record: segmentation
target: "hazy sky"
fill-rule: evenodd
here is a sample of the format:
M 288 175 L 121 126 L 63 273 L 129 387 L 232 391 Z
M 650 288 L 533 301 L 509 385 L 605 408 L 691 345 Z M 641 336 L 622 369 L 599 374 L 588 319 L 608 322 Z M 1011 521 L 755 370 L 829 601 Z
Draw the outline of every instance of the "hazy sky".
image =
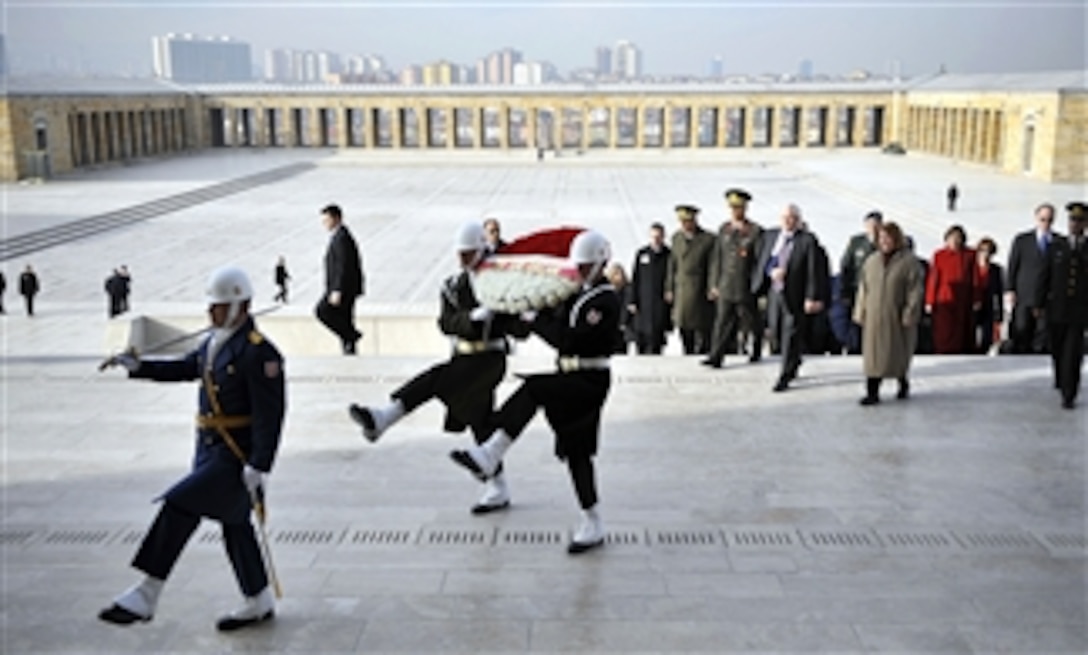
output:
M 259 63 L 266 48 L 326 49 L 344 54 L 371 53 L 383 55 L 394 68 L 446 58 L 469 66 L 490 51 L 509 45 L 522 50 L 527 59 L 550 60 L 562 71 L 592 65 L 595 47 L 622 39 L 634 41 L 643 51 L 645 73 L 705 74 L 712 56 L 722 55 L 727 73 L 794 72 L 803 58 L 813 60 L 815 73 L 843 73 L 859 67 L 886 73 L 889 60 L 900 60 L 903 74 L 930 73 L 944 63 L 951 72 L 1008 72 L 1088 68 L 1088 0 L 954 1 L 870 1 L 708 2 L 509 1 L 445 2 L 214 1 L 206 0 L 172 1 L 2 0 L 2 22 L 13 72 L 40 70 L 58 64 L 83 66 L 85 71 L 142 74 L 151 70 L 151 36 L 171 32 L 230 35 L 249 42 Z

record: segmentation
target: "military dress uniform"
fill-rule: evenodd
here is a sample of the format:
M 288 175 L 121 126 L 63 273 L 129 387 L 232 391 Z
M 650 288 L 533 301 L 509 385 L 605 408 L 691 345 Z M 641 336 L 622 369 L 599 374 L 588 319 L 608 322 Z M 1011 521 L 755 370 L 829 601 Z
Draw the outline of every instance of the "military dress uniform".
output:
M 707 278 L 711 254 L 716 240 L 714 235 L 696 225 L 693 234 L 688 235 L 679 229 L 672 237 L 669 265 L 666 276 L 665 288 L 672 296 L 674 323 L 680 333 L 685 354 L 707 354 L 710 349 L 710 333 L 713 321 L 714 306 L 707 296 Z M 693 220 L 699 210 L 693 206 L 682 205 L 675 207 L 680 220 Z
M 731 221 L 722 226 L 711 256 L 709 269 L 708 288 L 717 290 L 717 307 L 713 338 L 713 346 L 705 363 L 715 367 L 720 366 L 727 350 L 736 343 L 735 336 L 740 328 L 753 335 L 753 349 L 750 361 L 759 361 L 762 350 L 762 337 L 763 329 L 756 298 L 751 289 L 751 281 L 759 251 L 763 230 L 758 224 L 746 219 L 740 226 Z
M 1079 390 L 1081 369 L 1084 355 L 1085 329 L 1088 324 L 1088 234 L 1074 235 L 1072 228 L 1068 236 L 1055 238 L 1048 251 L 1046 265 L 1042 268 L 1039 294 L 1034 305 L 1045 314 L 1050 333 L 1055 386 L 1061 391 L 1063 408 L 1072 409 Z M 1088 207 L 1083 203 L 1070 203 L 1067 207 L 1071 221 L 1088 222 Z
M 525 338 L 529 331 L 515 315 L 495 314 L 483 321 L 474 321 L 470 316 L 473 310 L 480 306 L 473 289 L 471 274 L 465 270 L 444 280 L 441 292 L 441 307 L 438 325 L 442 333 L 451 337 L 454 351 L 449 360 L 434 366 L 414 378 L 390 395 L 403 404 L 406 414 L 433 398 L 439 398 L 448 409 L 444 427 L 448 432 L 461 432 L 469 426 L 478 444 L 490 435 L 489 418 L 493 410 L 495 390 L 505 376 L 508 350 L 507 334 Z
M 209 360 L 212 336 L 182 359 L 165 361 L 143 360 L 130 377 L 165 382 L 201 380 L 196 421 L 196 449 L 191 472 L 161 496 L 163 505 L 131 564 L 153 578 L 165 580 L 203 516 L 221 522 L 226 552 L 244 596 L 254 597 L 268 586 L 268 578 L 250 519 L 251 499 L 241 477 L 245 463 L 262 472 L 271 471 L 279 445 L 285 410 L 285 390 L 283 360 L 277 349 L 256 330 L 252 319 L 246 320 L 214 352 L 214 361 Z M 219 432 L 226 429 L 246 459 L 240 460 Z

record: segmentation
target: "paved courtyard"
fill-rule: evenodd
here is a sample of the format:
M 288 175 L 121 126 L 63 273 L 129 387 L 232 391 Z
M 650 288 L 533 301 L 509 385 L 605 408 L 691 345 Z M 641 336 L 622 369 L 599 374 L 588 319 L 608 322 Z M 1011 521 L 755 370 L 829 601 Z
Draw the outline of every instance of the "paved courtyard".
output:
M 768 225 L 784 202 L 797 202 L 835 259 L 869 207 L 882 207 L 931 252 L 951 218 L 943 208 L 943 189 L 954 179 L 964 193 L 960 220 L 973 240 L 987 232 L 1005 246 L 1039 201 L 1065 202 L 1085 195 L 1082 187 L 1039 184 L 925 158 L 844 153 L 758 158 L 572 156 L 543 163 L 495 156 L 426 162 L 407 156 L 372 158 L 265 152 L 202 155 L 86 174 L 42 185 L 6 187 L 5 239 L 285 166 L 298 166 L 282 179 L 3 262 L 10 283 L 27 261 L 43 275 L 40 315 L 28 320 L 9 288 L 2 325 L 3 496 L 0 511 L 0 653 L 441 652 L 1082 653 L 1088 650 L 1087 410 L 1060 411 L 1044 357 L 923 357 L 915 361 L 913 398 L 862 409 L 859 359 L 812 357 L 790 393 L 771 394 L 778 358 L 709 372 L 683 356 L 617 358 L 599 462 L 602 510 L 611 539 L 602 551 L 571 559 L 563 548 L 578 519 L 573 495 L 542 420 L 536 421 L 508 457 L 514 503 L 509 512 L 482 518 L 469 516 L 478 485 L 445 456 L 468 437 L 441 434 L 441 408 L 426 406 L 373 445 L 364 442 L 344 410 L 351 401 L 379 400 L 434 358 L 430 355 L 349 358 L 287 352 L 289 414 L 278 465 L 271 479 L 269 536 L 285 594 L 273 624 L 230 637 L 215 633 L 214 619 L 237 602 L 237 591 L 213 523 L 200 528 L 167 585 L 154 622 L 124 630 L 97 622 L 96 612 L 136 578 L 128 563 L 156 508 L 151 500 L 185 472 L 191 453 L 194 386 L 127 381 L 120 372 L 96 373 L 108 325 L 101 282 L 112 266 L 127 263 L 135 275 L 134 315 L 197 316 L 206 270 L 231 260 L 251 269 L 260 298 L 271 300 L 274 258 L 284 253 L 297 283 L 285 315 L 302 319 L 320 292 L 320 205 L 339 201 L 362 244 L 370 291 L 359 313 L 395 315 L 433 311 L 436 284 L 451 268 L 450 233 L 463 220 L 499 215 L 508 235 L 565 222 L 593 224 L 607 233 L 626 262 L 652 220 L 671 221 L 676 202 L 701 204 L 710 226 L 722 219 L 721 189 L 744 185 L 757 197 L 752 214 Z M 511 359 L 511 373 L 547 368 L 545 352 L 530 347 Z M 504 398 L 517 384 L 511 376 L 499 391 Z

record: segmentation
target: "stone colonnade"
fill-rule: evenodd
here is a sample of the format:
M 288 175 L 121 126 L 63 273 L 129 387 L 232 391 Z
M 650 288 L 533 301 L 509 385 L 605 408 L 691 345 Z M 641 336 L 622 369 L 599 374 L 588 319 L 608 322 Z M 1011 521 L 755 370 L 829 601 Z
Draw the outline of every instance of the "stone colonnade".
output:
M 194 147 L 186 108 L 178 106 L 162 108 L 125 108 L 119 103 L 118 108 L 107 110 L 73 110 L 68 115 L 68 130 L 72 164 L 76 167 L 176 152 Z
M 616 148 L 829 147 L 881 146 L 891 140 L 890 101 L 777 103 L 686 102 L 676 99 L 595 102 L 548 99 L 530 103 L 499 99 L 457 101 L 451 97 L 398 100 L 351 97 L 260 97 L 217 98 L 206 103 L 203 120 L 207 120 L 205 147 L 285 147 L 501 149 L 517 148 L 570 149 Z
M 1003 150 L 1004 112 L 999 109 L 987 109 L 955 107 L 911 106 L 908 110 L 909 127 L 905 146 L 910 150 L 917 150 L 953 158 L 959 160 L 994 165 L 1001 164 Z

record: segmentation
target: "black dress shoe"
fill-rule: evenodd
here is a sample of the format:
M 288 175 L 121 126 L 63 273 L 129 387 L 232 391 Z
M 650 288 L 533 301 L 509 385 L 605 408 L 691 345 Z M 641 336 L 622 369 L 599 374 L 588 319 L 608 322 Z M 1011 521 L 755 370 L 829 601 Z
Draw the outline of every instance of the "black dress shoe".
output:
M 474 505 L 471 509 L 471 513 L 474 515 L 485 515 L 490 513 L 504 510 L 510 508 L 510 502 L 508 500 L 498 504 L 480 504 Z
M 229 616 L 219 619 L 216 626 L 218 631 L 225 632 L 235 631 L 247 627 L 256 625 L 274 618 L 274 611 L 270 610 L 262 615 L 254 617 L 244 618 L 240 618 Z
M 720 361 L 716 361 L 710 358 L 705 359 L 700 361 L 701 365 L 711 368 L 720 369 L 722 368 L 722 364 Z
M 486 482 L 488 478 L 483 471 L 467 451 L 463 450 L 453 450 L 449 455 L 454 462 L 466 469 L 475 477 L 482 482 Z
M 1074 409 L 1074 401 L 1071 399 L 1065 399 L 1062 403 L 1063 410 L 1064 409 L 1070 410 Z
M 761 356 L 758 354 L 754 354 L 749 357 L 749 363 L 753 364 L 758 363 L 761 361 Z
M 572 541 L 568 546 L 567 553 L 573 555 L 581 554 L 600 547 L 604 545 L 604 538 L 596 541 L 585 543 Z
M 908 382 L 901 382 L 898 389 L 897 395 L 897 399 L 901 400 L 908 399 L 910 394 L 910 386 Z
M 342 342 L 342 350 L 343 354 L 348 355 L 356 355 L 356 342 Z
M 773 388 L 773 392 L 783 392 L 787 390 L 789 382 L 786 378 L 780 378 L 776 383 Z
M 376 427 L 372 414 L 368 408 L 362 407 L 356 404 L 351 404 L 349 408 L 349 414 L 353 421 L 360 425 L 363 429 L 364 438 L 371 442 L 377 442 Z
M 860 399 L 859 404 L 862 406 L 870 406 L 875 405 L 880 403 L 879 396 L 865 396 Z
M 104 609 L 99 613 L 98 618 L 105 622 L 117 625 L 129 625 L 136 622 L 147 622 L 151 621 L 152 617 L 139 615 L 115 603 L 111 607 Z

